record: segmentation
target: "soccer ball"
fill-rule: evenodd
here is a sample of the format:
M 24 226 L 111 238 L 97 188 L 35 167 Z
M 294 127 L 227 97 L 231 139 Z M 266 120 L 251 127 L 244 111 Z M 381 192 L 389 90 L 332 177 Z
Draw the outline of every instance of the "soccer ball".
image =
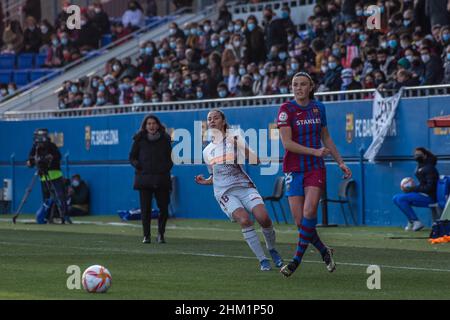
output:
M 93 265 L 85 270 L 82 276 L 82 283 L 83 287 L 87 292 L 92 293 L 104 293 L 108 290 L 111 285 L 112 279 L 110 272 L 105 267 L 98 265 Z
M 415 185 L 415 182 L 413 178 L 409 177 L 406 177 L 402 179 L 400 185 L 401 190 L 405 192 L 409 192 Z

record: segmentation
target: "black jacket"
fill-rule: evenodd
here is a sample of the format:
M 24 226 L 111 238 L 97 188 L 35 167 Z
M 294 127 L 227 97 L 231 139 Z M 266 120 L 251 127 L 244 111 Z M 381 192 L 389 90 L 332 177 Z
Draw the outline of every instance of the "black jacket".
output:
M 436 200 L 436 191 L 437 183 L 439 178 L 439 174 L 436 168 L 436 158 L 431 159 L 426 159 L 424 163 L 419 163 L 416 169 L 415 174 L 419 181 L 419 185 L 414 188 L 410 191 L 416 192 L 428 194 L 433 200 Z
M 48 141 L 43 143 L 34 143 L 31 150 L 29 154 L 28 160 L 30 161 L 31 166 L 37 165 L 38 169 L 41 169 L 41 165 L 45 165 L 48 170 L 60 170 L 61 154 L 57 146 L 52 142 Z M 40 163 L 36 163 L 37 160 Z
M 147 137 L 147 132 L 138 132 L 133 139 L 134 141 L 129 156 L 129 160 L 131 164 L 135 169 L 134 189 L 136 190 L 156 188 L 171 188 L 171 180 L 170 171 L 173 166 L 171 155 L 172 148 L 171 145 L 171 137 L 166 133 L 161 131 L 161 137 L 155 141 L 150 141 Z

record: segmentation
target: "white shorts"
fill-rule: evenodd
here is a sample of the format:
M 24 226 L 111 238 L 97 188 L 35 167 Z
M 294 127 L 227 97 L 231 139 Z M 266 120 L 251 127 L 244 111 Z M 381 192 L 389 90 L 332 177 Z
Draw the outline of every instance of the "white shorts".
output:
M 262 204 L 264 204 L 264 202 L 258 191 L 254 188 L 242 187 L 235 187 L 230 189 L 223 194 L 221 198 L 216 198 L 223 212 L 228 216 L 231 221 L 235 221 L 232 215 L 234 211 L 240 208 L 245 208 L 250 214 L 255 206 Z

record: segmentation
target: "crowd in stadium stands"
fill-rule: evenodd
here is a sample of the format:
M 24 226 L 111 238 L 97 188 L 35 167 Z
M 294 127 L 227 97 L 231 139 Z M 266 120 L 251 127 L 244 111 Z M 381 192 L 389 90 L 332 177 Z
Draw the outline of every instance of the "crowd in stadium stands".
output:
M 77 60 L 89 52 L 99 48 L 101 36 L 112 33 L 113 41 L 124 37 L 143 26 L 145 17 L 142 8 L 138 2 L 133 0 L 129 1 L 128 9 L 124 13 L 120 22 L 111 24 L 108 15 L 104 10 L 100 1 L 96 1 L 90 6 L 81 10 L 81 29 L 68 30 L 67 21 L 69 15 L 65 10 L 71 4 L 71 0 L 64 0 L 63 8 L 52 25 L 48 20 L 40 20 L 40 14 L 27 14 L 23 31 L 19 20 L 12 20 L 7 22 L 2 36 L 3 45 L 0 50 L 0 54 L 43 53 L 47 55 L 45 63 L 42 67 L 47 68 L 58 68 L 63 67 Z M 14 93 L 17 88 L 13 82 L 9 84 L 0 84 L 0 99 Z
M 425 1 L 374 1 L 331 0 L 319 2 L 314 8 L 313 16 L 308 17 L 306 29 L 301 30 L 290 20 L 290 7 L 284 4 L 279 17 L 267 6 L 264 10 L 264 21 L 259 21 L 251 14 L 244 20 L 234 19 L 226 6 L 222 6 L 217 20 L 179 26 L 175 23 L 170 23 L 168 37 L 157 43 L 152 41 L 141 43 L 139 56 L 133 64 L 131 57 L 121 60 L 113 59 L 107 63 L 104 76 L 96 76 L 65 83 L 59 97 L 60 109 L 123 104 L 134 104 L 146 102 L 164 102 L 216 98 L 239 97 L 289 93 L 290 79 L 297 71 L 306 71 L 314 77 L 319 91 L 335 91 L 374 88 L 397 89 L 403 86 L 427 85 L 450 83 L 450 20 L 447 0 L 437 0 L 425 5 Z M 366 21 L 370 13 L 367 7 L 371 4 L 378 5 L 382 14 L 381 30 L 368 30 Z

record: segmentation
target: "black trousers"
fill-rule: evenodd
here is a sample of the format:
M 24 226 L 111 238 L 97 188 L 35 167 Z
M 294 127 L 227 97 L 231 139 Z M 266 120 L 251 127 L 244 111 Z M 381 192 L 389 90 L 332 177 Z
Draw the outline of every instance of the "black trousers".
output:
M 152 206 L 152 200 L 154 194 L 160 212 L 158 218 L 158 233 L 164 236 L 167 221 L 168 217 L 168 211 L 170 200 L 170 190 L 162 188 L 153 188 L 151 189 L 147 189 L 139 190 L 140 196 L 141 215 L 143 230 L 144 237 L 150 237 L 151 216 Z
M 54 200 L 59 202 L 59 207 L 61 218 L 67 217 L 68 213 L 67 203 L 65 193 L 65 188 L 63 176 L 59 178 L 54 180 L 48 181 L 41 181 L 42 196 L 44 201 L 54 196 Z M 58 204 L 54 204 L 54 206 L 58 206 Z M 54 207 L 52 211 L 53 213 L 55 208 Z

